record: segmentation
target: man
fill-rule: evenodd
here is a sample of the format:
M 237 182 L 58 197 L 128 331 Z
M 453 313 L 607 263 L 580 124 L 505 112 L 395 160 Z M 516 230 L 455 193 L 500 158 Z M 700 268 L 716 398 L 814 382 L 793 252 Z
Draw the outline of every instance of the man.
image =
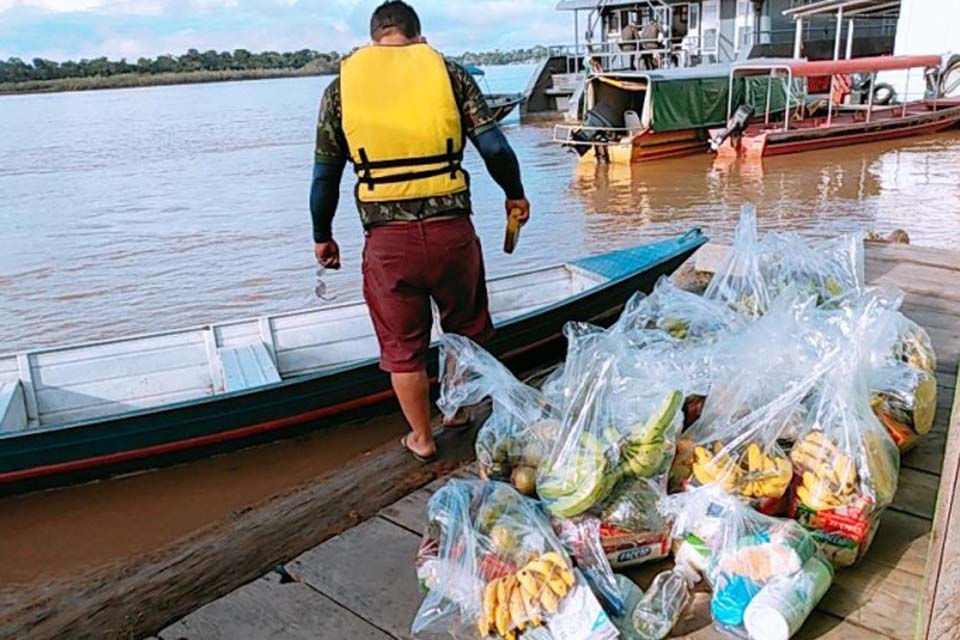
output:
M 363 260 L 363 290 L 380 346 L 381 368 L 390 373 L 392 385 L 412 431 L 401 442 L 419 460 L 428 461 L 437 453 L 430 428 L 429 380 L 425 369 L 432 322 L 430 299 L 436 301 L 443 330 L 483 342 L 493 335 L 480 244 L 472 225 L 468 174 L 460 167 L 465 139 L 469 137 L 484 159 L 488 171 L 506 194 L 506 211 L 519 210 L 522 224 L 529 218 L 529 205 L 524 195 L 517 158 L 499 129 L 473 77 L 458 65 L 448 61 L 425 43 L 416 11 L 406 3 L 396 0 L 383 3 L 372 15 L 370 30 L 373 45 L 361 48 L 342 62 L 340 77 L 329 85 L 320 104 L 311 203 L 316 258 L 325 268 L 340 268 L 339 248 L 332 236 L 331 225 L 339 199 L 339 186 L 346 160 L 352 161 L 359 180 L 354 193 L 366 237 Z
M 659 40 L 661 36 L 664 32 L 656 19 L 651 19 L 643 28 L 640 33 L 640 38 L 642 49 L 649 51 L 655 51 L 661 47 Z M 643 55 L 645 68 L 650 69 L 656 69 L 658 66 L 654 52 Z
M 636 56 L 634 52 L 637 50 L 637 43 L 639 32 L 639 28 L 635 21 L 631 20 L 621 31 L 620 44 L 619 46 L 622 52 L 627 52 L 630 69 L 635 71 L 636 67 Z

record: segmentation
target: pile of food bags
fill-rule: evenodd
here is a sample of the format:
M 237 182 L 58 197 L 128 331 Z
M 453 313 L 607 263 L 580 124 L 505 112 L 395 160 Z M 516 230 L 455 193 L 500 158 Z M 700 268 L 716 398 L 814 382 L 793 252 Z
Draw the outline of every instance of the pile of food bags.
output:
M 892 502 L 899 478 L 899 456 L 932 427 L 936 405 L 936 358 L 927 332 L 901 314 L 902 293 L 865 286 L 861 237 L 851 235 L 812 245 L 791 234 L 757 235 L 755 211 L 743 209 L 732 251 L 701 297 L 663 279 L 649 296 L 637 294 L 610 328 L 570 322 L 566 359 L 539 389 L 523 383 L 480 347 L 459 336 L 442 337 L 440 409 L 448 416 L 490 397 L 493 409 L 477 436 L 476 451 L 483 482 L 453 482 L 430 501 L 430 523 L 418 560 L 418 572 L 428 593 L 413 628 L 416 636 L 580 639 L 615 637 L 642 640 L 667 637 L 702 576 L 711 590 L 711 614 L 718 629 L 741 638 L 790 638 L 832 583 L 834 567 L 854 565 L 868 550 L 883 510 Z M 600 631 L 574 630 L 541 603 L 531 617 L 520 573 L 545 556 L 565 562 L 575 587 L 590 595 L 588 611 Z M 676 565 L 661 572 L 645 592 L 618 570 L 668 557 L 672 550 Z

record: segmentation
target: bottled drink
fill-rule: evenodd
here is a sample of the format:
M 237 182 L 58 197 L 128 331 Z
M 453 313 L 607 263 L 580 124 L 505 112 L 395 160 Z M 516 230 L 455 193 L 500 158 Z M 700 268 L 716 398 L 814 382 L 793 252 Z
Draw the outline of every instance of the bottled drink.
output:
M 655 577 L 651 585 L 633 611 L 633 623 L 638 637 L 642 640 L 661 640 L 667 637 L 677 622 L 690 597 L 692 587 L 696 580 L 696 573 L 681 564 L 672 569 L 662 572 Z

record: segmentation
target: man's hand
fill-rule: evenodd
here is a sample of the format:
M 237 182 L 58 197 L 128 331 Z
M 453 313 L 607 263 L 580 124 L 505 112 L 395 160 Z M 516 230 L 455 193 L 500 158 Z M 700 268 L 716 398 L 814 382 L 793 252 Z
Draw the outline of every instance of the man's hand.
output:
M 332 238 L 329 242 L 315 243 L 315 253 L 318 263 L 324 267 L 335 270 L 340 269 L 340 251 L 336 242 Z
M 510 216 L 512 211 L 519 210 L 520 214 L 518 218 L 522 226 L 528 222 L 530 215 L 530 204 L 527 199 L 523 199 L 515 200 L 507 199 L 505 205 L 506 213 L 508 217 Z

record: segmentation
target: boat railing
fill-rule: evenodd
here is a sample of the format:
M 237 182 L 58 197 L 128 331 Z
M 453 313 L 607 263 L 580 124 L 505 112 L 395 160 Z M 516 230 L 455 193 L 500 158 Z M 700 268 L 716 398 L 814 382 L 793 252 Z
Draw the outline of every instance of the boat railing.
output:
M 556 124 L 554 127 L 552 141 L 557 144 L 569 146 L 594 147 L 599 147 L 619 145 L 624 143 L 624 139 L 637 132 L 625 128 L 588 126 L 576 124 Z
M 682 54 L 690 42 L 684 43 L 680 38 L 669 41 L 654 39 L 642 39 L 626 41 L 608 41 L 597 43 L 583 43 L 572 45 L 559 45 L 548 47 L 548 52 L 551 57 L 561 56 L 566 58 L 566 73 L 577 73 L 586 68 L 595 72 L 617 71 L 630 69 L 632 59 L 636 68 L 642 67 L 645 59 L 655 59 L 659 68 L 682 66 L 688 66 L 691 56 Z M 651 44 L 655 44 L 657 48 L 646 48 Z

